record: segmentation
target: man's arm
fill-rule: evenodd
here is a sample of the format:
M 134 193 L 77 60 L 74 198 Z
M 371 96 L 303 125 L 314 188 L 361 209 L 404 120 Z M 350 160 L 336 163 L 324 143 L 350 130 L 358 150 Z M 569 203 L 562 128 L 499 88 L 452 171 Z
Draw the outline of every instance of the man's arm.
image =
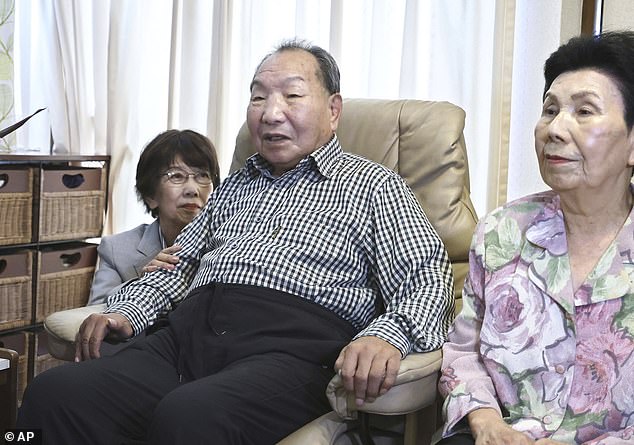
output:
M 453 317 L 454 299 L 451 267 L 444 245 L 422 211 L 414 195 L 401 178 L 390 177 L 375 197 L 373 210 L 375 239 L 374 246 L 373 270 L 386 311 L 379 315 L 342 350 L 334 368 L 341 373 L 345 389 L 354 392 L 357 404 L 373 401 L 376 397 L 387 392 L 394 382 L 400 365 L 400 360 L 412 350 L 427 351 L 440 348 L 444 342 L 449 325 Z
M 95 358 L 100 357 L 99 350 L 103 339 L 107 337 L 118 341 L 124 340 L 140 333 L 162 313 L 169 311 L 185 297 L 189 286 L 195 275 L 208 238 L 211 207 L 209 203 L 203 210 L 177 237 L 176 243 L 182 247 L 179 253 L 179 261 L 174 270 L 159 269 L 125 285 L 116 293 L 108 297 L 108 305 L 104 314 L 93 314 L 83 322 L 77 339 L 76 360 Z
M 210 201 L 197 217 L 185 227 L 175 240 L 175 244 L 181 246 L 179 253 L 179 262 L 173 270 L 161 269 L 146 274 L 138 280 L 129 283 L 118 292 L 108 297 L 108 306 L 105 313 L 119 313 L 128 319 L 132 327 L 134 335 L 138 335 L 161 314 L 166 313 L 174 307 L 185 297 L 189 287 L 198 269 L 201 257 L 208 240 L 211 214 L 211 205 Z
M 398 347 L 403 358 L 411 351 L 423 352 L 438 349 L 443 345 L 454 314 L 453 274 L 447 252 L 439 236 L 428 220 L 413 193 L 400 177 L 391 177 L 384 185 L 375 199 L 373 212 L 376 236 L 375 246 L 376 254 L 373 270 L 385 310 L 376 317 L 356 336 L 374 335 Z

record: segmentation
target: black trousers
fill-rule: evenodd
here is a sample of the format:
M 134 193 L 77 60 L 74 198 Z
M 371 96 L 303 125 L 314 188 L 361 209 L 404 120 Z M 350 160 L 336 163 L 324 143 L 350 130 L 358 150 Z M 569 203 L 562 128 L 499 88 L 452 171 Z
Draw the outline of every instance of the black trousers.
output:
M 475 441 L 473 437 L 469 434 L 464 433 L 460 433 L 446 438 L 440 441 L 435 445 L 474 445 Z
M 18 428 L 41 428 L 45 444 L 273 444 L 311 420 L 330 410 L 325 394 L 326 385 L 333 374 L 333 363 L 340 351 L 356 332 L 348 323 L 316 304 L 285 293 L 248 286 L 209 285 L 195 290 L 169 317 L 170 324 L 112 356 L 86 362 L 63 365 L 40 374 L 28 385 L 18 417 Z

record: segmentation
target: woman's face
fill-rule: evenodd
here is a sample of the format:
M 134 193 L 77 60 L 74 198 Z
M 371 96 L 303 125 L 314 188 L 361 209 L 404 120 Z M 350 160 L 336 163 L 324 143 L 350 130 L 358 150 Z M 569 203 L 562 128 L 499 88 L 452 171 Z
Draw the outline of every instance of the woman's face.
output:
M 145 199 L 152 210 L 158 207 L 158 215 L 161 226 L 164 230 L 170 227 L 179 231 L 197 215 L 205 204 L 213 188 L 213 184 L 204 185 L 197 182 L 193 176 L 188 176 L 182 184 L 176 184 L 170 181 L 165 173 L 179 173 L 175 177 L 196 173 L 204 173 L 209 177 L 211 173 L 186 165 L 178 155 L 174 161 L 161 177 L 154 197 Z
M 624 117 L 624 101 L 616 83 L 607 75 L 592 69 L 584 69 L 564 73 L 556 78 L 546 93 L 541 116 L 535 128 L 535 146 L 542 178 L 554 190 L 559 192 L 571 190 L 595 191 L 608 190 L 614 187 L 627 187 L 631 178 L 631 167 L 634 163 L 634 139 L 628 131 Z

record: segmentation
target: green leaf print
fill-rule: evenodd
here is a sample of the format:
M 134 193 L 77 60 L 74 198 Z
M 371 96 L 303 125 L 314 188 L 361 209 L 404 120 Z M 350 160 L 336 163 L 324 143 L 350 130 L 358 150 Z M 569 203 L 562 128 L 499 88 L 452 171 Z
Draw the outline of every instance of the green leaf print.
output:
M 558 293 L 564 288 L 570 278 L 570 274 L 568 256 L 564 255 L 565 256 L 554 256 L 549 258 L 546 264 L 546 272 L 539 271 L 542 276 L 544 276 L 549 292 Z
M 607 275 L 596 280 L 596 281 L 593 287 L 592 296 L 592 301 L 597 302 L 620 297 L 628 292 L 630 287 L 630 284 L 628 276 L 624 274 L 618 275 Z
M 506 218 L 499 222 L 498 228 L 499 238 L 501 248 L 510 252 L 516 251 L 519 245 L 521 235 L 519 227 L 516 219 Z
M 575 415 L 569 408 L 567 408 L 565 416 L 561 425 L 560 429 L 575 431 L 580 427 L 578 426 L 593 424 L 601 425 L 607 412 L 608 411 L 604 411 L 600 413 L 588 413 L 588 412 Z
M 615 316 L 614 320 L 618 328 L 626 330 L 630 336 L 634 337 L 634 294 L 628 294 L 623 297 L 622 302 L 623 302 L 620 310 Z
M 603 276 L 609 272 L 610 267 L 611 267 L 615 257 L 618 253 L 617 247 L 615 243 L 612 243 L 601 256 L 594 269 L 591 273 L 589 277 L 590 278 Z
M 505 218 L 498 223 L 497 230 L 486 233 L 488 247 L 486 254 L 486 263 L 489 268 L 495 270 L 511 261 L 517 254 L 520 244 L 521 234 L 516 220 L 509 218 Z
M 525 202 L 514 205 L 513 208 L 514 213 L 518 214 L 533 213 L 537 211 L 541 211 L 543 208 L 541 203 L 529 201 L 530 202 Z

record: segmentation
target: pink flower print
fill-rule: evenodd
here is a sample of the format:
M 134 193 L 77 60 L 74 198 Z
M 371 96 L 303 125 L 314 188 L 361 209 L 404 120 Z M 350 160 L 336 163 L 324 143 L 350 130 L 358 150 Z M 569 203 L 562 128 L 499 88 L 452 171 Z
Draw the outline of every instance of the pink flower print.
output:
M 615 315 L 620 311 L 622 304 L 622 299 L 614 299 L 596 303 L 576 307 L 576 323 L 579 331 L 578 336 L 586 335 L 590 337 L 595 337 L 599 333 L 607 333 L 612 330 Z
M 616 433 L 606 433 L 600 436 L 596 437 L 596 436 L 591 439 L 587 441 L 583 441 L 583 445 L 622 445 L 625 440 L 628 444 L 634 437 L 634 426 L 629 426 Z M 577 438 L 578 441 L 581 441 L 582 439 Z
M 526 230 L 526 238 L 536 245 L 546 248 L 553 256 L 561 256 L 567 252 L 567 243 L 566 239 L 565 228 L 561 211 L 558 205 L 549 204 L 544 209 L 541 214 L 537 217 L 532 225 Z
M 524 304 L 520 299 L 517 291 L 513 288 L 509 288 L 505 299 L 504 304 L 494 304 L 491 311 L 494 326 L 496 331 L 503 334 L 518 328 L 518 324 L 522 317 L 524 310 Z
M 580 286 L 575 293 L 574 298 L 575 296 L 575 301 L 580 302 L 576 304 L 582 304 L 587 305 L 591 303 L 592 291 L 593 289 L 591 285 L 585 284 Z
M 455 374 L 453 367 L 448 367 L 443 370 L 438 384 L 441 394 L 446 395 L 453 391 L 460 382 Z
M 593 361 L 588 357 L 584 357 L 576 364 L 575 376 L 576 384 L 574 385 L 569 403 L 573 412 L 577 414 L 583 413 L 589 411 L 594 412 L 598 412 L 609 407 L 611 403 L 609 395 L 609 390 L 614 383 L 615 372 L 615 368 L 610 360 L 600 357 L 598 361 Z
M 620 366 L 632 355 L 633 341 L 620 331 L 605 331 L 603 324 L 608 323 L 611 319 L 588 319 L 579 320 L 577 325 L 579 333 L 573 385 L 569 405 L 574 413 L 592 412 L 596 413 L 610 409 L 613 402 L 611 395 L 612 390 L 619 381 Z
M 624 363 L 620 368 L 617 382 L 612 389 L 612 400 L 616 408 L 626 417 L 634 416 L 634 350 Z
M 487 358 L 504 366 L 511 375 L 529 370 L 544 367 L 543 352 L 553 345 L 562 341 L 568 334 L 565 328 L 565 320 L 559 307 L 526 277 L 510 274 L 505 267 L 495 274 L 487 290 L 487 305 L 481 333 L 481 352 Z
M 482 257 L 477 255 L 474 250 L 470 250 L 469 255 L 469 273 L 467 279 L 472 292 L 479 299 L 483 298 L 483 285 L 488 277 L 482 261 Z
M 514 406 L 520 404 L 520 399 L 518 393 L 518 388 L 514 384 L 510 377 L 505 373 L 490 373 L 490 377 L 493 382 L 498 397 L 501 403 L 506 407 Z M 495 369 L 496 364 L 491 362 L 485 358 L 484 361 L 488 369 Z

